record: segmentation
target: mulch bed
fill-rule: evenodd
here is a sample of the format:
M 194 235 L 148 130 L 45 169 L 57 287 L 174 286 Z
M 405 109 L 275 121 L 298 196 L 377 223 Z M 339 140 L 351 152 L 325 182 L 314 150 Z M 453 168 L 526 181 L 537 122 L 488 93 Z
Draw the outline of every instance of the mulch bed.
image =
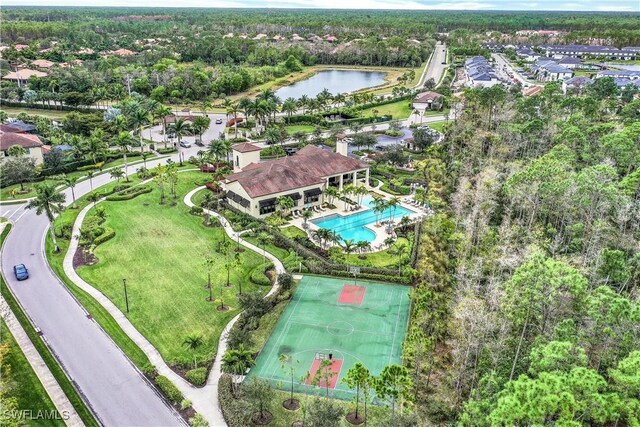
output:
M 230 307 L 228 306 L 224 306 L 222 307 L 218 306 L 217 305 L 216 310 L 220 312 L 224 312 L 230 310 Z
M 273 415 L 267 411 L 264 411 L 262 414 L 258 412 L 259 413 L 254 414 L 251 419 L 257 425 L 266 425 L 270 423 L 273 419 Z
M 300 407 L 300 402 L 296 399 L 288 399 L 283 402 L 283 407 L 288 410 L 293 411 L 297 411 Z
M 94 254 L 90 253 L 83 247 L 78 247 L 74 255 L 73 260 L 73 268 L 75 269 L 81 266 L 88 266 L 95 265 L 99 260 Z
M 365 422 L 365 417 L 361 414 L 360 413 L 358 418 L 355 417 L 355 412 L 352 412 L 347 414 L 345 418 L 346 418 L 349 423 L 353 425 L 359 425 Z

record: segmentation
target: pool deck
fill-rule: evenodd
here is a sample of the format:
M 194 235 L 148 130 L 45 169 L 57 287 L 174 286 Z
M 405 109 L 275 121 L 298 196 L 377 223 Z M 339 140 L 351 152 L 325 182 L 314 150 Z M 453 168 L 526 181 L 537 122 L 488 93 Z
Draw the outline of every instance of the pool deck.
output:
M 291 219 L 285 226 L 293 225 L 305 231 L 308 237 L 313 241 L 311 233 L 320 228 L 315 224 L 310 221 L 320 219 L 336 214 L 344 216 L 355 214 L 372 209 L 364 205 L 356 211 L 348 211 L 349 206 L 346 202 L 339 200 L 335 200 L 336 209 L 326 209 L 322 212 L 314 212 L 314 216 L 307 222 L 307 229 L 303 227 L 304 220 L 300 217 Z M 364 226 L 375 233 L 375 238 L 371 243 L 372 252 L 376 252 L 384 249 L 388 246 L 383 243 L 390 235 L 395 237 L 395 233 L 388 234 L 384 225 L 369 224 Z M 405 202 L 405 201 L 413 198 L 409 196 L 400 197 L 401 201 L 400 206 L 415 212 L 408 217 L 412 220 L 416 220 L 424 217 L 429 214 L 427 210 Z M 381 195 L 386 199 L 390 199 L 394 196 L 381 190 L 380 188 L 370 188 L 370 190 Z M 339 246 L 337 243 L 331 246 Z

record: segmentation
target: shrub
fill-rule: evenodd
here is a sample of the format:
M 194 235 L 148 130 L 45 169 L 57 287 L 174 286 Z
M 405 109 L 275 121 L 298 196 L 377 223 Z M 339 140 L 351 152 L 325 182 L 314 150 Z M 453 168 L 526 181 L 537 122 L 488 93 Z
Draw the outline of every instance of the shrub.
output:
M 89 164 L 91 165 L 87 165 L 79 167 L 75 170 L 80 171 L 88 171 L 97 169 L 97 166 L 94 164 Z
M 157 152 L 160 154 L 168 154 L 175 153 L 177 150 L 174 148 L 162 148 L 157 150 Z
M 157 374 L 157 373 L 156 369 L 154 365 L 150 363 L 145 363 L 141 368 L 142 373 L 147 376 L 151 378 L 155 378 Z
M 251 271 L 250 276 L 250 281 L 256 285 L 265 286 L 271 286 L 271 281 L 265 272 L 274 265 L 271 263 L 265 263 L 257 266 Z
M 203 208 L 198 206 L 192 206 L 190 210 L 191 215 L 200 216 L 203 214 Z
M 124 201 L 132 199 L 138 196 L 147 193 L 149 193 L 154 190 L 151 187 L 144 185 L 138 186 L 127 189 L 120 191 L 116 194 L 110 195 L 106 197 L 106 201 Z
M 192 402 L 191 401 L 187 399 L 183 399 L 180 403 L 180 409 L 184 411 L 185 410 L 192 406 Z
M 282 290 L 290 290 L 293 285 L 293 278 L 291 274 L 285 273 L 284 274 L 280 274 L 278 277 L 278 282 Z
M 197 368 L 187 371 L 185 376 L 188 381 L 197 386 L 201 386 L 205 384 L 207 375 L 207 370 L 204 366 L 199 368 Z
M 201 414 L 197 413 L 194 417 L 190 418 L 189 419 L 189 424 L 193 427 L 207 427 L 210 425 L 209 424 L 206 420 Z
M 178 388 L 166 377 L 159 374 L 155 379 L 156 383 L 160 389 L 167 397 L 172 403 L 177 404 L 183 400 L 184 398 L 182 394 Z
M 269 225 L 274 226 L 278 226 L 283 225 L 287 222 L 279 213 L 275 213 L 270 215 L 265 218 L 265 222 Z
M 103 233 L 97 237 L 96 237 L 94 241 L 94 245 L 97 246 L 113 238 L 116 234 L 115 230 L 112 229 L 108 227 L 105 227 Z

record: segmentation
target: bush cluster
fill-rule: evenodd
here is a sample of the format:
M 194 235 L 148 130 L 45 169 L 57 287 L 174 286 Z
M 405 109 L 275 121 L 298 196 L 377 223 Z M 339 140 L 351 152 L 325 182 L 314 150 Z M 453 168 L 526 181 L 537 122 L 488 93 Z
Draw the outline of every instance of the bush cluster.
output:
M 138 196 L 147 193 L 149 193 L 154 190 L 149 186 L 144 185 L 140 185 L 122 190 L 114 194 L 107 196 L 106 199 L 108 201 L 123 201 L 130 200 Z
M 267 275 L 266 276 L 266 271 L 273 267 L 273 263 L 267 262 L 257 266 L 251 271 L 249 279 L 253 283 L 260 286 L 271 286 L 271 281 Z
M 160 389 L 167 397 L 173 404 L 179 404 L 184 398 L 182 394 L 178 388 L 166 377 L 159 374 L 155 379 L 156 384 Z
M 185 376 L 188 381 L 197 386 L 201 386 L 205 384 L 207 376 L 207 368 L 203 367 L 199 367 L 201 368 L 197 368 L 187 371 Z

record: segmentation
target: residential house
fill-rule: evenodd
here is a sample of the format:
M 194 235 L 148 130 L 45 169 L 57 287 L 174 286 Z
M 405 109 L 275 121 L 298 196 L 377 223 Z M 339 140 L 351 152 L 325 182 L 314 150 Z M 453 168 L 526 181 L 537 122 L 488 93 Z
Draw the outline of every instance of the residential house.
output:
M 564 94 L 569 92 L 574 93 L 581 93 L 589 84 L 594 83 L 592 79 L 586 76 L 577 76 L 566 80 L 562 81 L 562 90 Z
M 44 59 L 39 59 L 32 61 L 32 65 L 38 68 L 44 69 L 48 69 L 54 66 L 55 64 L 54 62 Z
M 20 50 L 28 49 L 29 47 L 29 45 L 21 44 L 17 44 L 13 46 L 16 51 L 22 51 Z
M 493 68 L 484 57 L 480 56 L 469 58 L 465 61 L 464 67 L 468 85 L 474 87 L 490 87 L 500 83 L 501 82 L 497 74 Z
M 527 88 L 524 88 L 522 91 L 523 96 L 528 97 L 537 95 L 544 91 L 544 86 L 534 85 Z
M 558 65 L 557 60 L 550 58 L 541 59 L 536 60 L 536 63 L 531 66 L 531 69 L 539 81 L 554 81 L 567 79 L 573 77 L 573 71 L 567 68 Z
M 632 49 L 623 50 L 608 46 L 574 45 L 543 45 L 539 47 L 544 50 L 547 56 L 559 59 L 566 56 L 580 58 L 605 58 L 628 60 L 635 59 L 637 52 Z
M 565 68 L 570 69 L 575 69 L 579 68 L 582 64 L 580 60 L 580 59 L 572 57 L 563 57 L 557 61 L 557 64 Z
M 441 109 L 443 105 L 443 101 L 444 97 L 440 94 L 432 91 L 428 91 L 417 94 L 414 99 L 412 104 L 413 108 L 422 111 L 428 110 Z
M 369 180 L 369 165 L 356 159 L 347 156 L 348 146 L 347 142 L 337 142 L 336 152 L 310 145 L 306 146 L 293 155 L 260 163 L 260 147 L 247 143 L 232 145 L 234 173 L 225 177 L 222 186 L 230 205 L 257 218 L 262 218 L 277 211 L 277 199 L 282 196 L 290 197 L 294 202 L 294 210 L 322 205 L 325 201 L 323 193 L 327 187 L 332 186 L 342 189 L 345 185 L 361 183 L 365 185 Z
M 524 61 L 528 62 L 532 62 L 536 60 L 540 57 L 540 54 L 539 54 L 532 49 L 527 47 L 523 47 L 517 50 L 516 51 L 516 55 Z
M 1 78 L 4 80 L 16 82 L 20 86 L 25 86 L 28 82 L 29 78 L 34 77 L 41 78 L 47 76 L 47 73 L 35 70 L 27 69 L 20 69 L 14 72 L 10 72 Z
M 625 78 L 631 80 L 635 80 L 640 79 L 640 71 L 626 70 L 604 70 L 597 73 L 596 78 L 608 77 L 617 78 Z
M 8 157 L 8 150 L 13 146 L 18 145 L 22 147 L 26 153 L 26 155 L 34 159 L 36 164 L 43 164 L 43 152 L 42 150 L 43 144 L 38 136 L 33 134 L 27 133 L 22 131 L 18 128 L 14 128 L 10 125 L 3 125 L 0 129 L 0 161 L 7 157 Z

